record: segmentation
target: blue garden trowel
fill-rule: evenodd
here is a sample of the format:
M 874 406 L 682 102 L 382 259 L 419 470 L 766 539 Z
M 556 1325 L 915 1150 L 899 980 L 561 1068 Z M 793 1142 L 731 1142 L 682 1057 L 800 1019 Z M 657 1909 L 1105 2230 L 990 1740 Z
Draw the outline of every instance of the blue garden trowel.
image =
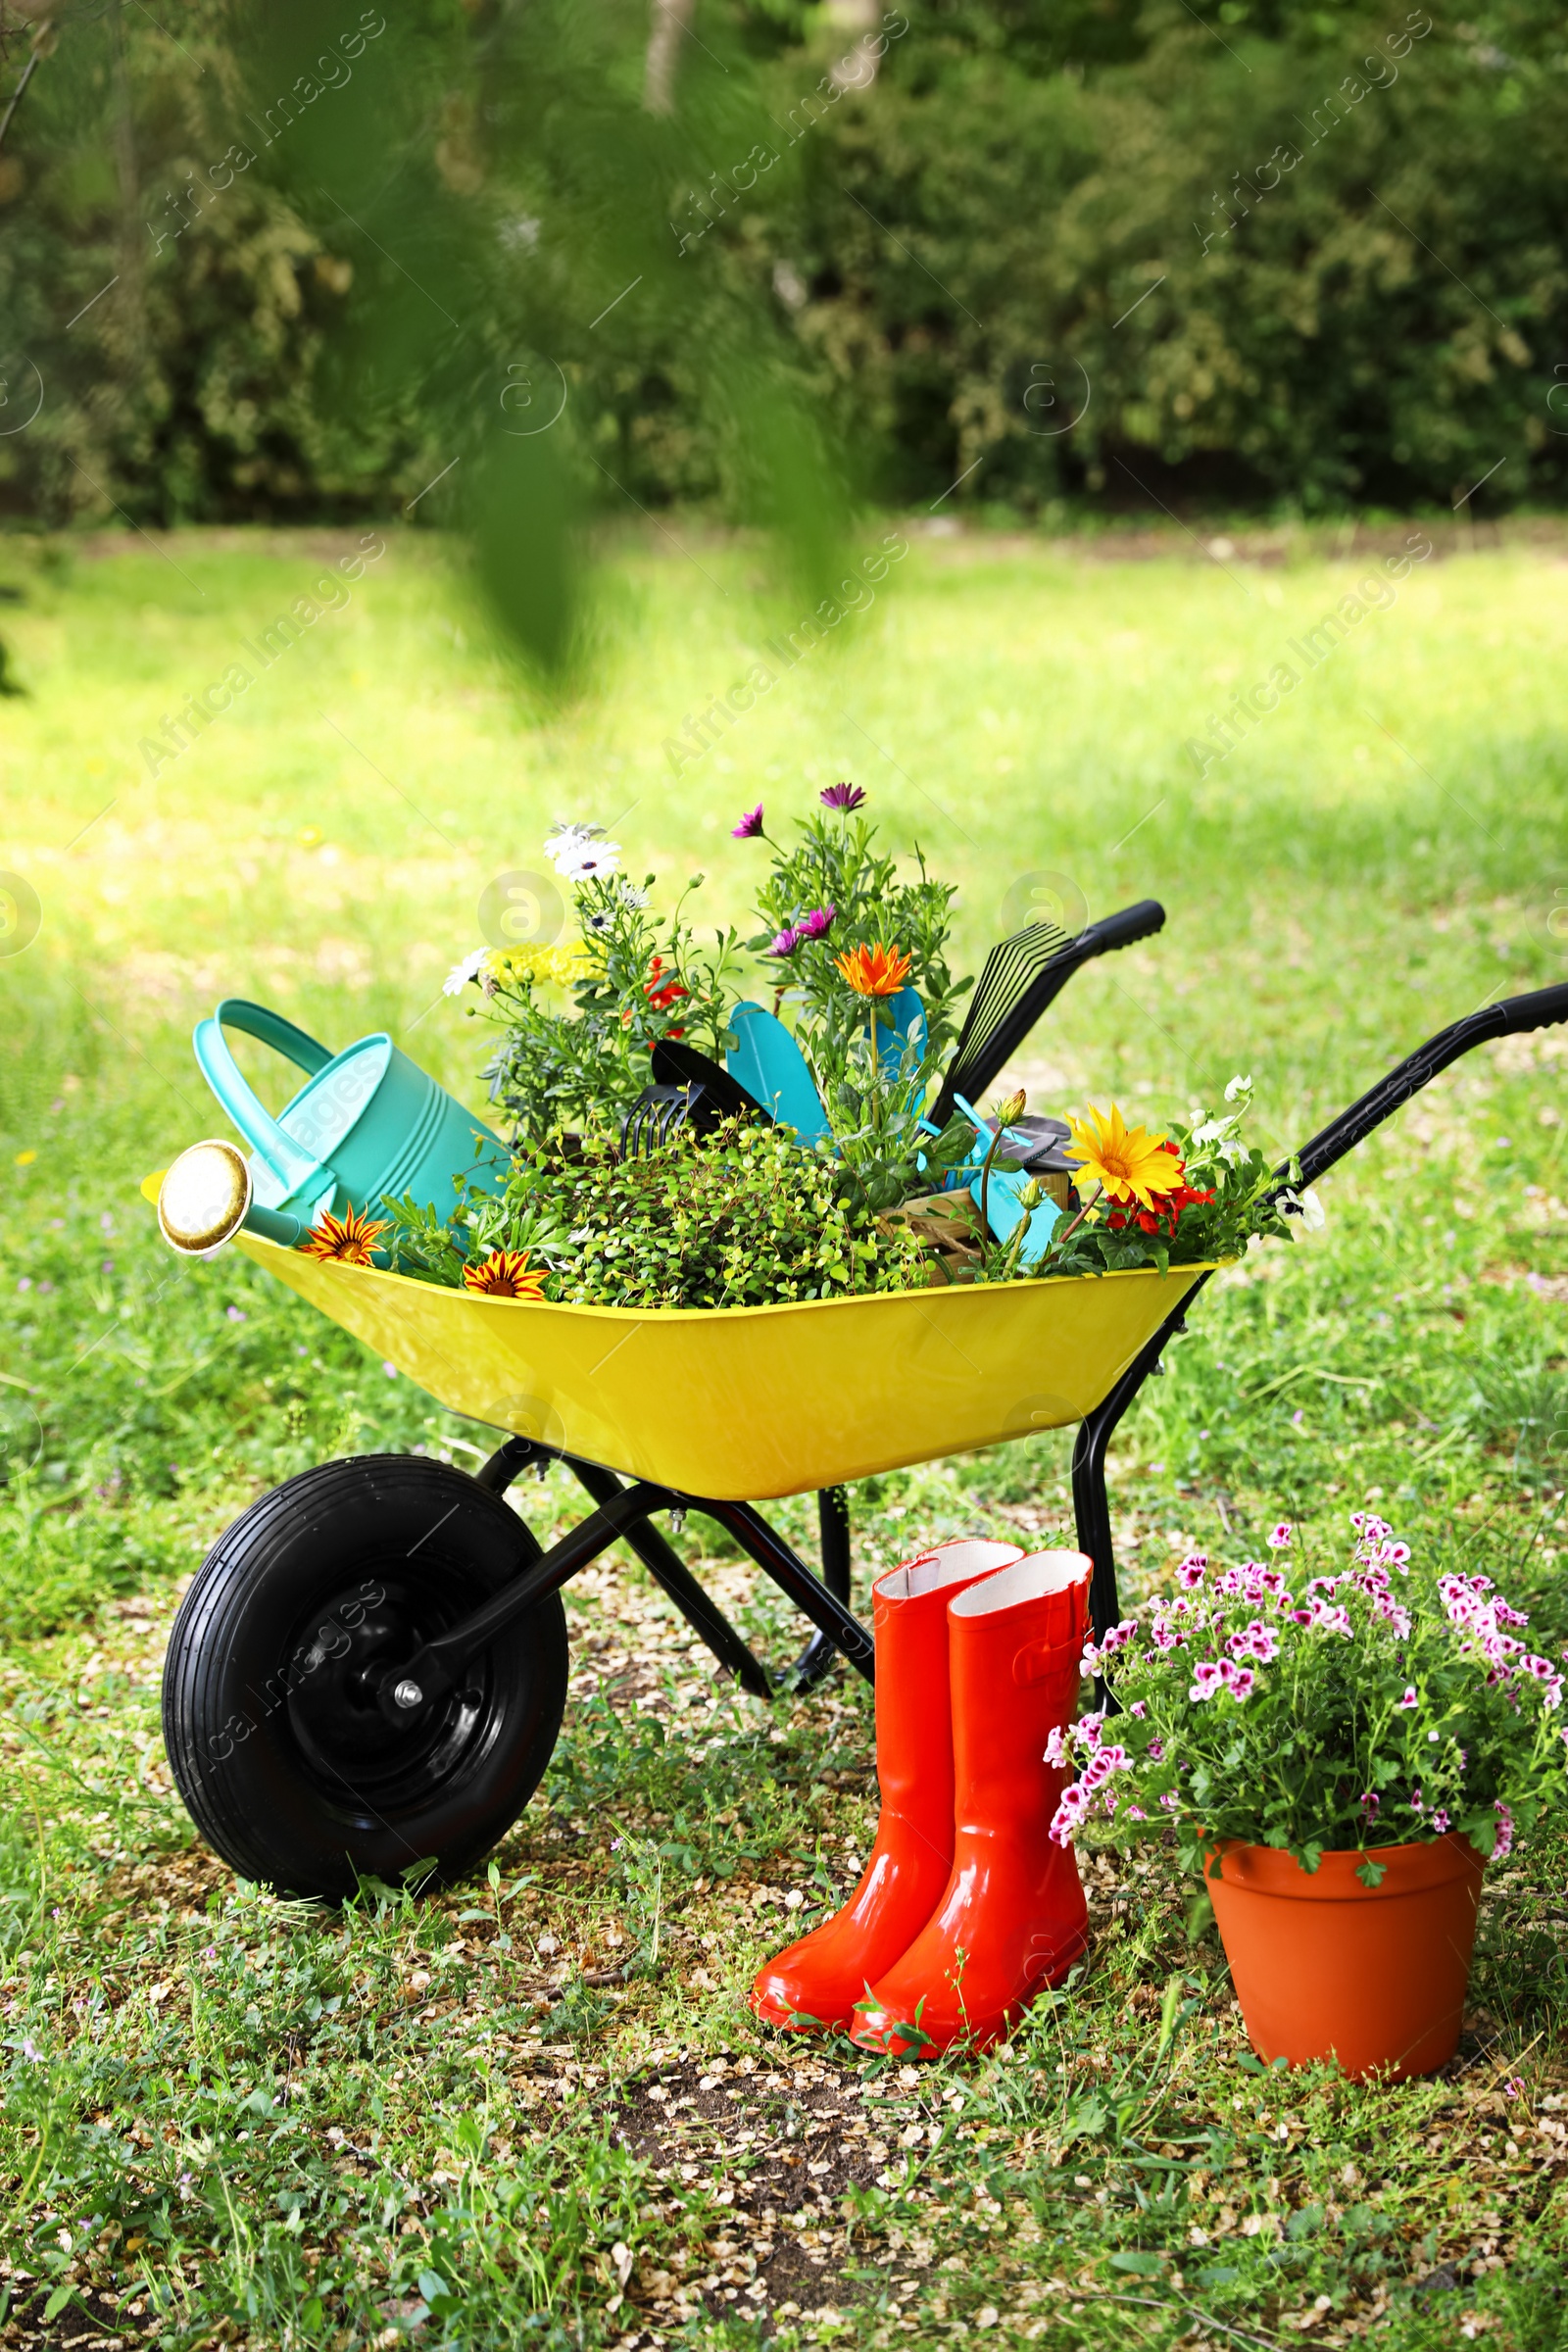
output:
M 878 1006 L 876 1018 L 878 1056 L 885 1077 L 896 1080 L 907 1049 L 912 1045 L 920 1062 L 924 1060 L 927 1045 L 926 1021 L 922 1002 L 914 989 L 907 986 Z M 916 1080 L 914 1092 L 920 1091 Z
M 729 1021 L 738 1042 L 725 1055 L 728 1073 L 779 1123 L 794 1128 L 802 1145 L 809 1149 L 832 1140 L 831 1127 L 804 1054 L 786 1026 L 773 1014 L 755 1003 L 743 1002 L 734 1006 Z

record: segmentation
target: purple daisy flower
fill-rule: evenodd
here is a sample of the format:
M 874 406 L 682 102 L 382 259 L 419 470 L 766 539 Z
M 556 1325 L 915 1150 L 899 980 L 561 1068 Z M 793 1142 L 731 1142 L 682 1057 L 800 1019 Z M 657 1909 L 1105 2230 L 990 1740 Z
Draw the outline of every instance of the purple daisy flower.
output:
M 782 931 L 774 937 L 769 946 L 764 952 L 765 956 L 776 959 L 786 959 L 794 954 L 802 940 L 802 933 L 796 929 L 790 928 Z
M 824 807 L 843 812 L 853 811 L 862 805 L 866 797 L 862 789 L 847 781 L 842 781 L 820 791 L 819 798 Z
M 763 805 L 760 804 L 754 809 L 744 814 L 738 824 L 732 828 L 732 837 L 739 839 L 748 839 L 763 836 Z
M 816 941 L 825 936 L 836 917 L 836 907 L 830 906 L 812 909 L 803 916 L 798 927 L 799 936 L 806 941 Z

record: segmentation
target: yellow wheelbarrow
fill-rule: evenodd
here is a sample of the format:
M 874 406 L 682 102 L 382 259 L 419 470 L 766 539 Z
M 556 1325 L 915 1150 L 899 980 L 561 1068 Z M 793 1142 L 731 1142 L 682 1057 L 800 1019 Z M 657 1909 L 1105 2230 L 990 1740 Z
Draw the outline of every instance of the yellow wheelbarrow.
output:
M 244 1876 L 295 1893 L 332 1898 L 423 1865 L 450 1879 L 473 1865 L 508 1831 L 540 1781 L 560 1729 L 568 1671 L 563 1587 L 622 1539 L 741 1687 L 762 1699 L 814 1679 L 840 1654 L 870 1680 L 872 1637 L 851 1610 L 847 1485 L 880 1472 L 1073 1424 L 1077 1543 L 1096 1564 L 1090 1610 L 1098 1633 L 1119 1615 L 1104 1477 L 1109 1437 L 1174 1335 L 1212 1265 L 947 1288 L 752 1308 L 636 1311 L 486 1298 L 313 1257 L 242 1231 L 236 1246 L 456 1411 L 509 1434 L 475 1476 L 425 1456 L 368 1456 L 320 1464 L 257 1500 L 218 1542 L 185 1596 L 172 1633 L 163 1702 L 167 1746 L 178 1788 L 204 1837 Z M 717 1522 L 815 1629 L 809 1646 L 784 1675 L 764 1668 L 653 1521 L 697 1511 Z M 1494 1004 L 1440 1033 L 1302 1148 L 1301 1180 L 1310 1184 L 1439 1071 L 1481 1040 L 1568 1019 L 1568 985 Z M 545 1551 L 503 1494 L 524 1467 L 568 1467 L 594 1507 Z M 822 1571 L 810 1568 L 760 1514 L 759 1500 L 817 1493 Z

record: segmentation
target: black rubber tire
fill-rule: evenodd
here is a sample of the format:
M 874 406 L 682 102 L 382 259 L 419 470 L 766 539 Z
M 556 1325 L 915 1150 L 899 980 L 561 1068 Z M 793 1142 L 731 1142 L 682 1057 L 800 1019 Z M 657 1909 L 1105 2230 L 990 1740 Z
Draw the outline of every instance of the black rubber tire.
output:
M 433 1859 L 440 1879 L 461 1877 L 507 1833 L 539 1784 L 560 1731 L 568 1674 L 564 1610 L 557 1592 L 498 1636 L 468 1670 L 464 1689 L 418 1710 L 409 1724 L 389 1724 L 368 1695 L 376 1675 L 487 1599 L 537 1555 L 538 1546 L 509 1505 L 459 1470 L 422 1456 L 385 1455 L 342 1459 L 292 1478 L 245 1510 L 213 1548 L 181 1604 L 171 1637 L 163 1691 L 164 1732 L 173 1777 L 203 1838 L 243 1877 L 290 1894 L 330 1898 L 352 1895 L 364 1876 L 396 1883 L 416 1862 Z

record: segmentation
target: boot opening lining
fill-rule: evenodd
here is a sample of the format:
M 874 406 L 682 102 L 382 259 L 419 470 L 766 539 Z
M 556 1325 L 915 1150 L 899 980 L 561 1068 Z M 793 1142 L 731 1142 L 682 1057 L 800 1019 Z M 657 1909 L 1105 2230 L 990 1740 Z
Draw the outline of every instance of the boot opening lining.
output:
M 995 1540 L 967 1539 L 942 1544 L 878 1580 L 874 1590 L 887 1599 L 909 1599 L 943 1590 L 953 1585 L 1002 1569 L 1024 1557 L 1017 1546 Z
M 954 1613 L 968 1616 L 1000 1611 L 1066 1590 L 1091 1578 L 1094 1567 L 1088 1556 L 1078 1551 L 1053 1550 L 1026 1555 L 956 1596 L 951 1604 Z

